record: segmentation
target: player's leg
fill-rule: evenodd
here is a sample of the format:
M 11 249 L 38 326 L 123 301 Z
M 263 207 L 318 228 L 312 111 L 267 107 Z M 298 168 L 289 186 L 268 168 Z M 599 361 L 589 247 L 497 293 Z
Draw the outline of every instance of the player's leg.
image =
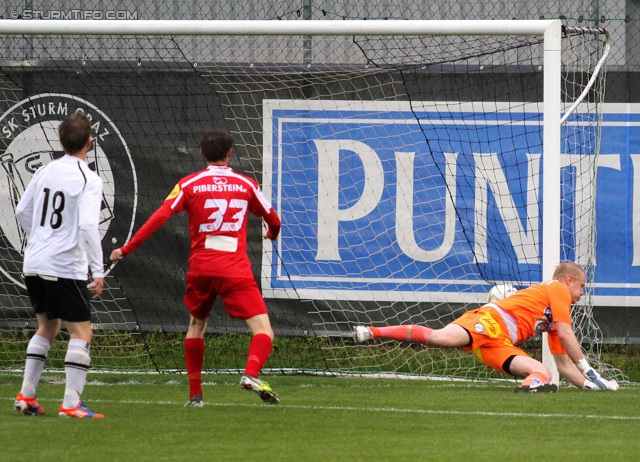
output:
M 248 357 L 245 369 L 245 374 L 254 377 L 259 376 L 261 370 L 271 354 L 274 335 L 269 318 L 267 314 L 260 314 L 244 320 L 252 333 L 252 337 L 248 351 Z
M 40 313 L 36 315 L 38 320 L 38 329 L 27 345 L 25 366 L 22 386 L 20 392 L 16 397 L 14 405 L 15 410 L 26 415 L 42 415 L 46 412 L 39 404 L 36 397 L 36 392 L 49 350 L 52 342 L 59 330 L 61 323 L 59 319 L 50 320 L 45 313 Z
M 502 373 L 524 378 L 520 385 L 516 388 L 515 392 L 553 392 L 557 391 L 557 386 L 551 383 L 551 374 L 547 367 L 540 362 L 531 357 L 525 352 L 519 348 L 505 342 L 506 339 L 503 333 L 493 338 L 488 339 L 484 342 L 475 342 L 473 351 L 483 363 L 497 371 Z
M 243 319 L 252 333 L 252 337 L 248 351 L 248 357 L 245 369 L 245 376 L 257 377 L 270 355 L 274 336 L 266 306 L 255 280 L 252 276 L 251 278 L 229 278 L 224 281 L 224 289 L 220 293 L 227 312 L 231 317 Z
M 278 404 L 280 400 L 278 396 L 267 382 L 258 378 L 261 370 L 271 354 L 274 334 L 267 314 L 260 314 L 245 320 L 247 325 L 253 334 L 248 351 L 248 357 L 244 373 L 241 378 L 240 383 L 243 389 L 256 392 L 265 403 L 272 404 Z
M 455 324 L 450 324 L 440 329 L 433 329 L 428 327 L 416 325 L 402 325 L 382 327 L 356 326 L 355 331 L 356 339 L 360 342 L 370 339 L 380 338 L 393 340 L 410 343 L 417 343 L 441 347 L 462 347 L 468 345 L 471 339 L 467 330 L 460 326 Z
M 91 295 L 84 281 L 65 279 L 60 278 L 57 286 L 56 309 L 60 317 L 64 320 L 70 337 L 65 358 L 65 388 L 63 402 L 59 408 L 59 417 L 86 418 L 104 418 L 102 414 L 95 413 L 85 406 L 81 398 L 84 388 L 91 360 L 90 355 L 90 347 L 93 335 L 91 324 L 90 305 Z
M 207 323 L 207 319 L 202 320 L 196 318 L 191 315 L 189 326 L 184 343 L 184 347 L 185 363 L 188 376 L 190 392 L 190 398 L 185 406 L 199 407 L 203 407 L 202 374 L 202 369 L 203 365 L 205 348 L 204 335 L 206 331 Z
M 401 342 L 429 344 L 429 340 L 432 333 L 433 329 L 427 327 L 416 325 L 396 325 L 392 326 L 377 327 L 369 326 L 356 326 L 355 331 L 356 339 L 360 342 L 376 338 L 400 341 Z
M 49 298 L 47 282 L 37 276 L 27 276 L 25 280 L 32 305 L 36 314 L 38 329 L 27 345 L 25 366 L 22 387 L 15 400 L 14 406 L 15 410 L 26 415 L 42 415 L 46 412 L 39 404 L 36 397 L 36 392 L 51 344 L 60 330 L 61 319 L 49 319 L 47 312 Z
M 228 278 L 224 280 L 224 290 L 220 291 L 227 313 L 232 317 L 243 319 L 252 333 L 245 370 L 239 382 L 243 389 L 256 392 L 264 402 L 271 404 L 277 404 L 280 400 L 268 383 L 258 378 L 262 368 L 270 356 L 272 349 L 274 334 L 268 314 L 265 302 L 254 278 Z
M 557 391 L 557 386 L 551 382 L 552 375 L 548 367 L 539 361 L 527 355 L 517 355 L 512 358 L 508 367 L 508 372 L 513 375 L 519 377 L 524 377 L 524 379 L 515 391 L 518 392 L 553 392 Z
M 204 359 L 205 347 L 204 336 L 206 332 L 208 318 L 217 296 L 218 286 L 218 279 L 207 276 L 198 276 L 187 272 L 186 279 L 186 286 L 183 301 L 190 314 L 190 322 L 184 343 L 185 364 L 189 381 L 189 400 L 185 406 L 200 407 L 204 406 L 202 384 L 202 370 Z
M 104 415 L 91 411 L 84 403 L 81 398 L 84 388 L 91 360 L 90 355 L 90 347 L 93 334 L 90 321 L 82 321 L 78 322 L 70 321 L 65 321 L 70 337 L 67 350 L 65 357 L 65 376 L 66 374 L 64 397 L 59 412 L 59 417 L 88 418 L 103 418 Z

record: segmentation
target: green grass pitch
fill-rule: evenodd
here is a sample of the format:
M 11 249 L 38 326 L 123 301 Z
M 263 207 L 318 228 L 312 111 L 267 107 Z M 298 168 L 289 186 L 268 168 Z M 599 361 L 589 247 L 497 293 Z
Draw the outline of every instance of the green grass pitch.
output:
M 45 373 L 37 395 L 47 414 L 41 417 L 25 417 L 13 410 L 13 400 L 20 387 L 21 373 L 0 372 L 0 430 L 1 440 L 0 459 L 4 461 L 47 460 L 86 461 L 215 461 L 238 460 L 283 461 L 394 461 L 435 460 L 439 461 L 554 460 L 637 460 L 640 453 L 640 406 L 638 402 L 639 385 L 623 385 L 618 392 L 588 392 L 565 386 L 556 394 L 515 394 L 515 381 L 477 382 L 299 376 L 265 377 L 282 399 L 279 405 L 264 405 L 256 395 L 239 388 L 237 375 L 205 374 L 203 387 L 205 404 L 204 408 L 184 408 L 189 394 L 186 375 L 90 374 L 83 397 L 90 408 L 106 415 L 102 420 L 63 419 L 56 416 L 64 388 L 62 374 Z

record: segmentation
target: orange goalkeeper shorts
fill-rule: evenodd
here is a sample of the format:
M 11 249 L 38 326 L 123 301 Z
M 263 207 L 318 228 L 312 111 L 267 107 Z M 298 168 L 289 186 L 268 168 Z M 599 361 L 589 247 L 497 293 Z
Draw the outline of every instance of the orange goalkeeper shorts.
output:
M 468 311 L 452 322 L 466 329 L 472 340 L 471 344 L 461 349 L 472 352 L 480 362 L 504 374 L 511 374 L 504 369 L 505 362 L 512 356 L 530 356 L 519 348 L 514 346 L 508 334 L 508 330 L 499 312 L 492 308 L 486 306 L 475 310 Z

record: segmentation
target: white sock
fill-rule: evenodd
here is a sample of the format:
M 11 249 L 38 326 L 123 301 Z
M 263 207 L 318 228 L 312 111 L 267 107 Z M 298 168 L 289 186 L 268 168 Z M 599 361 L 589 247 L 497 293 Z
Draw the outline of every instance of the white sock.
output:
M 36 388 L 39 382 L 50 347 L 50 340 L 35 334 L 31 339 L 27 348 L 24 375 L 21 392 L 26 398 L 31 398 L 36 396 Z
M 88 343 L 78 339 L 71 339 L 68 345 L 68 349 L 65 358 L 65 362 L 66 384 L 63 403 L 63 407 L 68 408 L 76 407 L 80 402 L 80 396 L 83 391 L 90 362 L 89 345 Z

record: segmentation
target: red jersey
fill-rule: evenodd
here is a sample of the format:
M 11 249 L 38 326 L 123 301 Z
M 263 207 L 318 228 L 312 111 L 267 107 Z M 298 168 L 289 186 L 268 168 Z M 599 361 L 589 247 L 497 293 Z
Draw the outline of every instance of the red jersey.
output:
M 571 325 L 572 321 L 570 311 L 572 302 L 570 293 L 567 287 L 556 280 L 547 282 L 518 291 L 512 296 L 494 303 L 514 318 L 517 323 L 518 338 L 516 344 L 541 333 L 541 328 L 556 322 L 563 322 Z M 550 339 L 556 345 L 557 339 L 557 333 L 552 326 L 549 331 Z M 552 349 L 553 354 L 557 352 Z
M 163 203 L 132 238 L 121 250 L 125 256 L 134 250 L 164 224 L 172 214 L 185 211 L 188 215 L 191 248 L 189 258 L 189 272 L 194 275 L 236 277 L 253 277 L 251 266 L 246 250 L 246 238 L 248 219 L 248 212 L 265 219 L 271 237 L 277 237 L 280 227 L 280 219 L 263 194 L 256 181 L 238 173 L 226 166 L 213 165 L 203 170 L 192 174 L 181 179 Z

